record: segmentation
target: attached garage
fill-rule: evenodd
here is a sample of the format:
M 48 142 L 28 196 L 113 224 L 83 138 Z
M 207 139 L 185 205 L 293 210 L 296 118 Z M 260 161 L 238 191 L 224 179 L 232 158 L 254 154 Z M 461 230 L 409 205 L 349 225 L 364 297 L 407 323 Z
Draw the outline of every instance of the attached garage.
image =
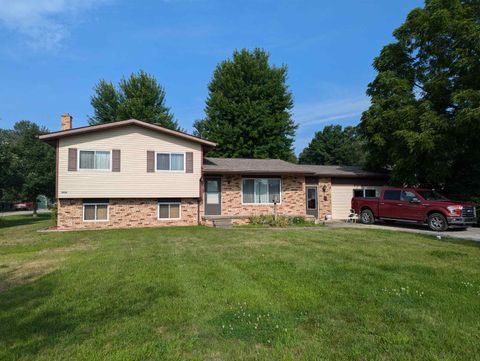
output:
M 337 220 L 346 219 L 350 213 L 351 203 L 352 196 L 376 197 L 378 195 L 378 191 L 384 183 L 381 181 L 369 179 L 352 179 L 332 178 L 331 194 L 332 212 L 332 218 Z
M 384 173 L 373 172 L 365 170 L 357 166 L 308 165 L 304 165 L 301 167 L 307 171 L 314 172 L 315 176 L 320 178 L 324 185 L 320 194 L 320 218 L 324 219 L 324 215 L 331 214 L 332 219 L 340 220 L 348 218 L 351 206 L 351 200 L 353 196 L 374 197 L 378 196 L 378 190 L 388 182 L 388 175 Z

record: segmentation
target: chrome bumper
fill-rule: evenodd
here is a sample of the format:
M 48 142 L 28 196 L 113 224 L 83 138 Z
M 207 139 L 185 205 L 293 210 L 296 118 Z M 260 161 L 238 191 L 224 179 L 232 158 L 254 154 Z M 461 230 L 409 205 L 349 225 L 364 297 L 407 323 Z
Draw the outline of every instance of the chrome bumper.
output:
M 467 225 L 476 224 L 477 222 L 477 218 L 475 217 L 447 217 L 447 223 L 450 225 Z

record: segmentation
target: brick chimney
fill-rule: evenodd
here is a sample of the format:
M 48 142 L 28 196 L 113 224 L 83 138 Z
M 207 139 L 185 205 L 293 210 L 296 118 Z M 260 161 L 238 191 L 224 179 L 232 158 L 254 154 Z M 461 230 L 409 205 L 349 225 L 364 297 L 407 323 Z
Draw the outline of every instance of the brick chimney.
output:
M 61 129 L 63 130 L 67 130 L 72 129 L 72 121 L 73 117 L 68 113 L 63 113 L 61 116 Z

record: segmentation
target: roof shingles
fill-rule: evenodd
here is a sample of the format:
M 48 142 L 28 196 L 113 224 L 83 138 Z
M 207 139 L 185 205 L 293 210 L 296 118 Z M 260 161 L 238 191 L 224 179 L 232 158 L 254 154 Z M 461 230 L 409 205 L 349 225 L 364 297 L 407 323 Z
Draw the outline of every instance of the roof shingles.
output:
M 360 167 L 354 166 L 334 166 L 312 165 L 300 165 L 277 159 L 256 159 L 234 158 L 210 158 L 208 157 L 204 159 L 203 167 L 206 174 L 222 174 L 226 173 L 235 174 L 273 174 L 297 174 L 317 176 L 334 177 L 385 177 L 386 175 L 381 173 L 366 171 Z

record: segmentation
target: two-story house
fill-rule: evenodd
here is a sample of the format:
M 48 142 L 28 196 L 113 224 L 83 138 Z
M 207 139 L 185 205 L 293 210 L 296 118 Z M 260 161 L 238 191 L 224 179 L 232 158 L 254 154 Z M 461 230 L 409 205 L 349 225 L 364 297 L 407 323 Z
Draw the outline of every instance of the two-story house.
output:
M 317 166 L 298 165 L 276 159 L 244 159 L 210 158 L 204 156 L 217 145 L 213 142 L 149 123 L 132 119 L 106 124 L 76 128 L 72 128 L 72 117 L 66 112 L 61 119 L 62 130 L 40 136 L 41 139 L 56 148 L 56 194 L 58 209 L 58 229 L 105 228 L 211 224 L 213 220 L 226 219 L 236 223 L 245 223 L 251 215 L 272 214 L 275 203 L 278 214 L 311 217 L 323 220 L 328 214 L 335 218 L 345 218 L 348 214 L 351 198 L 356 191 L 369 196 L 375 196 L 377 188 L 385 182 L 385 175 L 364 171 L 355 167 Z

